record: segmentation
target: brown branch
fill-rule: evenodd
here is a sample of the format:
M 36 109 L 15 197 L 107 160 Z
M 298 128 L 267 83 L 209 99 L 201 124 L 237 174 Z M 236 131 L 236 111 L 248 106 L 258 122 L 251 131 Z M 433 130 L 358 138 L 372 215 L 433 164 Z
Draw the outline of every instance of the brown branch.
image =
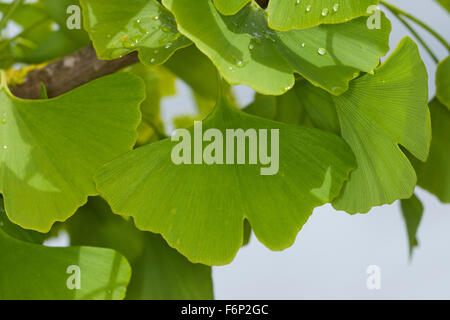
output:
M 98 78 L 115 72 L 125 67 L 138 62 L 138 57 L 136 52 L 130 54 L 115 60 L 99 60 L 93 47 L 89 46 L 81 49 L 61 59 L 51 63 L 41 69 L 37 69 L 30 71 L 26 77 L 24 82 L 11 88 L 12 93 L 18 97 L 28 99 L 39 99 L 40 95 L 40 82 L 44 83 L 49 98 L 57 96 Z

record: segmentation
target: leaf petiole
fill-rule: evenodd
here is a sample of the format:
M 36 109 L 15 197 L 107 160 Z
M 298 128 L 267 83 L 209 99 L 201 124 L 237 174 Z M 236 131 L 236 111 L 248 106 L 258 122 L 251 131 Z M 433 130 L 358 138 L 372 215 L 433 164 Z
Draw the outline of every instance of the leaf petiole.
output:
M 450 46 L 444 38 L 434 30 L 426 24 L 417 18 L 397 7 L 385 1 L 381 0 L 380 3 L 384 6 L 396 16 L 396 17 L 403 16 L 418 24 L 420 26 L 426 30 L 436 38 L 443 46 L 447 48 L 448 51 L 450 51 Z M 398 19 L 404 24 L 404 20 Z

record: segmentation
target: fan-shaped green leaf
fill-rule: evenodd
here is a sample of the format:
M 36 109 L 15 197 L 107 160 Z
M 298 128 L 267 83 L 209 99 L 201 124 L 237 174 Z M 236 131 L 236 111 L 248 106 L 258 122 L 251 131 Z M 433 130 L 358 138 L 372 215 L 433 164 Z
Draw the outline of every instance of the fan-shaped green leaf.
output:
M 450 117 L 450 111 L 435 98 L 429 103 L 431 116 L 433 136 L 431 141 L 430 154 L 428 160 L 424 163 L 412 158 L 411 159 L 416 170 L 418 178 L 418 185 L 434 194 L 443 202 L 450 203 Z
M 351 175 L 340 196 L 334 201 L 333 206 L 351 213 L 366 212 L 373 206 L 391 203 L 398 199 L 410 198 L 414 190 L 417 178 L 412 166 L 400 148 L 399 143 L 423 162 L 427 159 L 431 136 L 431 126 L 429 112 L 427 105 L 428 94 L 426 69 L 420 57 L 416 44 L 409 38 L 404 38 L 389 58 L 376 70 L 374 75 L 367 74 L 353 81 L 349 90 L 341 96 L 333 97 L 336 105 L 343 137 L 351 147 L 356 156 L 358 167 Z
M 134 51 L 138 51 L 140 59 L 143 63 L 151 65 L 164 63 L 176 50 L 188 46 L 191 42 L 177 31 L 177 26 L 172 15 L 155 0 L 81 0 L 85 22 L 85 27 L 91 38 L 99 58 L 104 59 L 115 59 Z
M 354 164 L 354 158 L 348 147 L 339 137 L 319 130 L 283 124 L 248 115 L 235 109 L 226 100 L 221 99 L 214 111 L 202 124 L 204 131 L 216 128 L 225 137 L 227 129 L 259 130 L 266 129 L 271 133 L 271 138 L 262 136 L 259 141 L 268 139 L 273 159 L 271 166 L 273 171 L 269 173 L 269 165 L 262 167 L 256 164 L 193 164 L 176 165 L 170 158 L 177 143 L 168 139 L 137 149 L 113 161 L 103 168 L 96 177 L 98 189 L 111 206 L 114 212 L 126 216 L 133 216 L 139 229 L 162 234 L 169 244 L 177 249 L 192 261 L 212 265 L 219 265 L 229 263 L 243 243 L 244 218 L 248 220 L 257 238 L 271 250 L 282 250 L 293 243 L 299 230 L 311 214 L 314 208 L 330 201 L 337 195 Z M 192 143 L 185 141 L 192 150 L 199 148 L 199 144 L 193 142 L 201 138 L 198 125 L 188 131 L 178 131 L 182 135 L 195 134 Z M 226 154 L 216 135 L 215 142 L 217 158 Z M 277 150 L 276 134 L 270 130 L 279 130 L 279 154 Z M 228 154 L 237 163 L 237 152 Z M 196 157 L 203 154 L 201 148 Z M 191 158 L 186 152 L 186 156 L 191 162 Z M 280 167 L 276 171 L 277 161 Z
M 235 14 L 243 8 L 247 3 L 251 2 L 251 0 L 214 0 L 214 2 L 215 6 L 220 13 L 226 15 L 233 15 Z
M 254 4 L 247 6 L 234 16 L 222 16 L 215 8 L 211 0 L 193 2 L 189 0 L 163 0 L 164 5 L 175 15 L 180 31 L 194 42 L 200 50 L 212 60 L 228 82 L 232 84 L 247 84 L 262 94 L 275 95 L 283 94 L 295 84 L 294 72 L 299 73 L 312 83 L 325 89 L 334 94 L 342 94 L 348 87 L 348 81 L 354 78 L 355 72 L 361 71 L 370 72 L 378 65 L 380 56 L 387 54 L 390 23 L 383 15 L 381 30 L 368 30 L 364 17 L 344 24 L 325 25 L 305 30 L 295 30 L 287 32 L 277 32 L 268 28 L 266 13 Z
M 416 236 L 417 231 L 421 221 L 423 212 L 423 206 L 419 198 L 415 194 L 409 199 L 403 199 L 401 202 L 401 207 L 402 213 L 405 223 L 407 230 L 409 246 L 409 253 L 411 257 L 414 247 L 418 246 L 418 242 Z
M 56 98 L 48 100 L 23 100 L 12 96 L 5 84 L 5 79 L 3 74 L 0 90 L 0 191 L 4 194 L 6 212 L 11 220 L 23 227 L 43 232 L 47 232 L 55 221 L 63 221 L 75 212 L 77 208 L 87 201 L 87 196 L 97 194 L 92 177 L 95 171 L 106 162 L 131 149 L 136 139 L 136 128 L 140 120 L 139 105 L 145 96 L 141 79 L 126 73 L 121 73 L 99 79 Z
M 102 299 L 121 299 L 125 297 L 126 290 L 131 274 L 131 269 L 127 261 L 119 254 L 113 250 L 87 247 L 51 248 L 18 240 L 9 236 L 0 226 L 0 299 L 18 299 L 22 300 L 35 299 L 43 300 Z M 71 284 L 76 284 L 76 280 L 70 278 L 79 275 L 80 285 L 79 289 L 72 287 Z
M 439 63 L 436 74 L 436 94 L 441 103 L 447 106 L 450 111 L 450 56 L 449 56 Z
M 87 33 L 82 29 L 68 29 L 67 24 L 67 20 L 69 16 L 67 11 L 70 6 L 80 6 L 80 0 L 56 0 L 58 1 L 50 0 L 41 0 L 53 18 L 60 26 L 60 30 L 66 34 L 72 41 L 79 42 L 80 46 L 84 46 L 89 44 L 89 38 Z
M 123 254 L 131 264 L 133 272 L 127 291 L 127 299 L 213 299 L 211 268 L 203 265 L 193 264 L 175 250 L 169 247 L 160 236 L 146 232 L 142 232 L 136 229 L 131 222 L 113 214 L 105 201 L 98 197 L 90 199 L 88 203 L 77 212 L 65 225 L 69 232 L 72 244 L 111 248 Z
M 358 17 L 367 15 L 373 11 L 369 10 L 369 7 L 378 4 L 379 0 L 270 0 L 268 10 L 269 20 L 269 24 L 271 28 L 284 31 L 295 29 L 301 29 L 310 28 L 322 24 L 333 24 L 345 22 Z

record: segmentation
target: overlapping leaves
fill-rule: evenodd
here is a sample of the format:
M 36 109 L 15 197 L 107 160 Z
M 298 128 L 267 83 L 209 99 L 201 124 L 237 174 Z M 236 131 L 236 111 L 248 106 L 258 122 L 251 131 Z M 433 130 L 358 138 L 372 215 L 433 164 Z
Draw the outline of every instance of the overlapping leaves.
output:
M 138 51 L 142 62 L 149 65 L 160 64 L 166 61 L 176 50 L 188 46 L 191 42 L 177 31 L 177 26 L 172 15 L 156 0 L 81 0 L 86 29 L 89 33 L 97 53 L 101 59 L 115 59 L 134 51 Z
M 42 246 L 39 241 L 43 239 L 42 235 L 21 229 L 9 222 L 2 206 L 0 209 L 0 299 L 63 299 L 67 300 L 78 299 L 123 299 L 131 276 L 131 269 L 126 259 L 114 250 L 88 247 L 51 248 Z M 79 276 L 80 286 L 75 290 L 73 286 L 78 281 L 70 276 Z
M 79 206 L 86 202 L 88 195 L 93 195 L 97 193 L 92 177 L 103 164 L 117 156 L 131 149 L 136 139 L 136 128 L 140 120 L 139 105 L 144 97 L 142 82 L 136 77 L 126 73 L 121 73 L 99 79 L 56 98 L 48 100 L 23 100 L 12 96 L 7 87 L 3 75 L 0 91 L 0 189 L 4 196 L 6 211 L 12 221 L 26 228 L 47 232 L 55 221 L 63 221 L 73 214 Z
M 374 75 L 367 74 L 353 81 L 349 90 L 341 96 L 333 98 L 337 109 L 343 137 L 351 147 L 357 159 L 358 167 L 352 174 L 339 197 L 333 203 L 334 207 L 351 213 L 366 212 L 373 206 L 390 203 L 398 199 L 411 197 L 417 181 L 416 175 L 412 166 L 400 148 L 399 143 L 422 161 L 427 160 L 431 136 L 431 125 L 428 107 L 427 74 L 425 66 L 420 58 L 417 47 L 411 39 L 405 37 L 385 63 L 375 70 Z
M 171 151 L 177 143 L 168 139 L 140 148 L 121 157 L 104 167 L 96 177 L 98 189 L 107 200 L 115 213 L 134 217 L 138 228 L 162 234 L 166 241 L 192 261 L 213 265 L 229 263 L 243 243 L 244 218 L 248 220 L 257 238 L 270 249 L 281 250 L 292 244 L 299 230 L 306 221 L 314 208 L 330 201 L 337 195 L 354 164 L 353 156 L 346 144 L 337 136 L 322 131 L 278 123 L 247 115 L 231 107 L 225 99 L 221 99 L 212 114 L 203 123 L 203 129 L 216 128 L 225 136 L 226 129 L 279 129 L 279 171 L 270 176 L 261 175 L 259 165 L 229 165 L 217 164 L 175 165 L 171 159 Z
M 127 289 L 126 299 L 213 299 L 211 268 L 203 265 L 193 264 L 175 250 L 167 245 L 161 236 L 137 230 L 131 222 L 113 214 L 105 201 L 100 198 L 90 198 L 88 203 L 73 217 L 64 225 L 68 231 L 73 245 L 82 245 L 112 248 L 123 254 L 131 264 L 133 272 L 130 283 Z
M 352 19 L 368 14 L 368 7 L 378 4 L 378 0 L 282 0 L 270 0 L 268 8 L 269 23 L 270 27 L 276 30 L 286 31 L 293 29 L 303 29 L 313 27 L 322 24 L 332 24 L 346 22 Z M 214 3 L 219 12 L 225 15 L 234 15 L 252 0 L 214 0 Z
M 179 30 L 196 44 L 198 48 L 212 60 L 226 80 L 232 84 L 247 84 L 262 94 L 281 95 L 293 86 L 295 80 L 294 73 L 298 73 L 314 84 L 334 94 L 342 94 L 348 87 L 348 83 L 358 71 L 371 72 L 377 66 L 380 56 L 385 55 L 388 50 L 388 38 L 391 26 L 388 20 L 383 16 L 381 29 L 368 30 L 365 18 L 357 19 L 344 24 L 324 25 L 304 30 L 296 30 L 285 32 L 271 30 L 268 26 L 266 13 L 256 5 L 251 4 L 232 16 L 222 16 L 216 9 L 211 0 L 197 2 L 193 4 L 190 0 L 164 0 L 163 4 L 175 15 Z

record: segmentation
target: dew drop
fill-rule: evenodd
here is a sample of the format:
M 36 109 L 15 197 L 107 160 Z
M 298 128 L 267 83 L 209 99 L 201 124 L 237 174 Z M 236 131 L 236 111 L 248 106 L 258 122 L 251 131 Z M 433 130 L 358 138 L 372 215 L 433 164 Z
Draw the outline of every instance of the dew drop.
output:
M 296 3 L 294 4 L 299 5 L 301 1 L 300 0 L 296 0 Z
M 319 54 L 323 56 L 324 55 L 325 55 L 327 51 L 326 50 L 325 48 L 319 48 L 318 51 Z
M 305 10 L 307 11 L 305 12 L 310 12 L 312 8 L 312 6 L 310 5 L 308 5 Z
M 4 144 L 3 149 L 7 150 L 5 149 L 8 149 L 8 147 L 9 146 L 5 145 Z
M 336 12 L 339 10 L 339 3 L 335 3 L 333 6 L 333 11 Z
M 152 58 L 150 61 L 152 64 L 155 63 L 155 58 Z
M 169 43 L 165 45 L 165 49 L 169 49 L 172 45 L 172 43 Z
M 306 44 L 303 42 L 302 44 L 301 42 L 301 47 L 303 47 L 304 48 Z
M 323 8 L 322 12 L 321 13 L 322 16 L 327 16 L 329 12 L 329 9 L 327 8 Z
M 249 50 L 253 50 L 254 49 L 254 45 L 253 44 L 249 44 Z
M 7 120 L 6 122 L 6 118 L 2 118 L 1 121 L 2 124 L 6 124 Z

